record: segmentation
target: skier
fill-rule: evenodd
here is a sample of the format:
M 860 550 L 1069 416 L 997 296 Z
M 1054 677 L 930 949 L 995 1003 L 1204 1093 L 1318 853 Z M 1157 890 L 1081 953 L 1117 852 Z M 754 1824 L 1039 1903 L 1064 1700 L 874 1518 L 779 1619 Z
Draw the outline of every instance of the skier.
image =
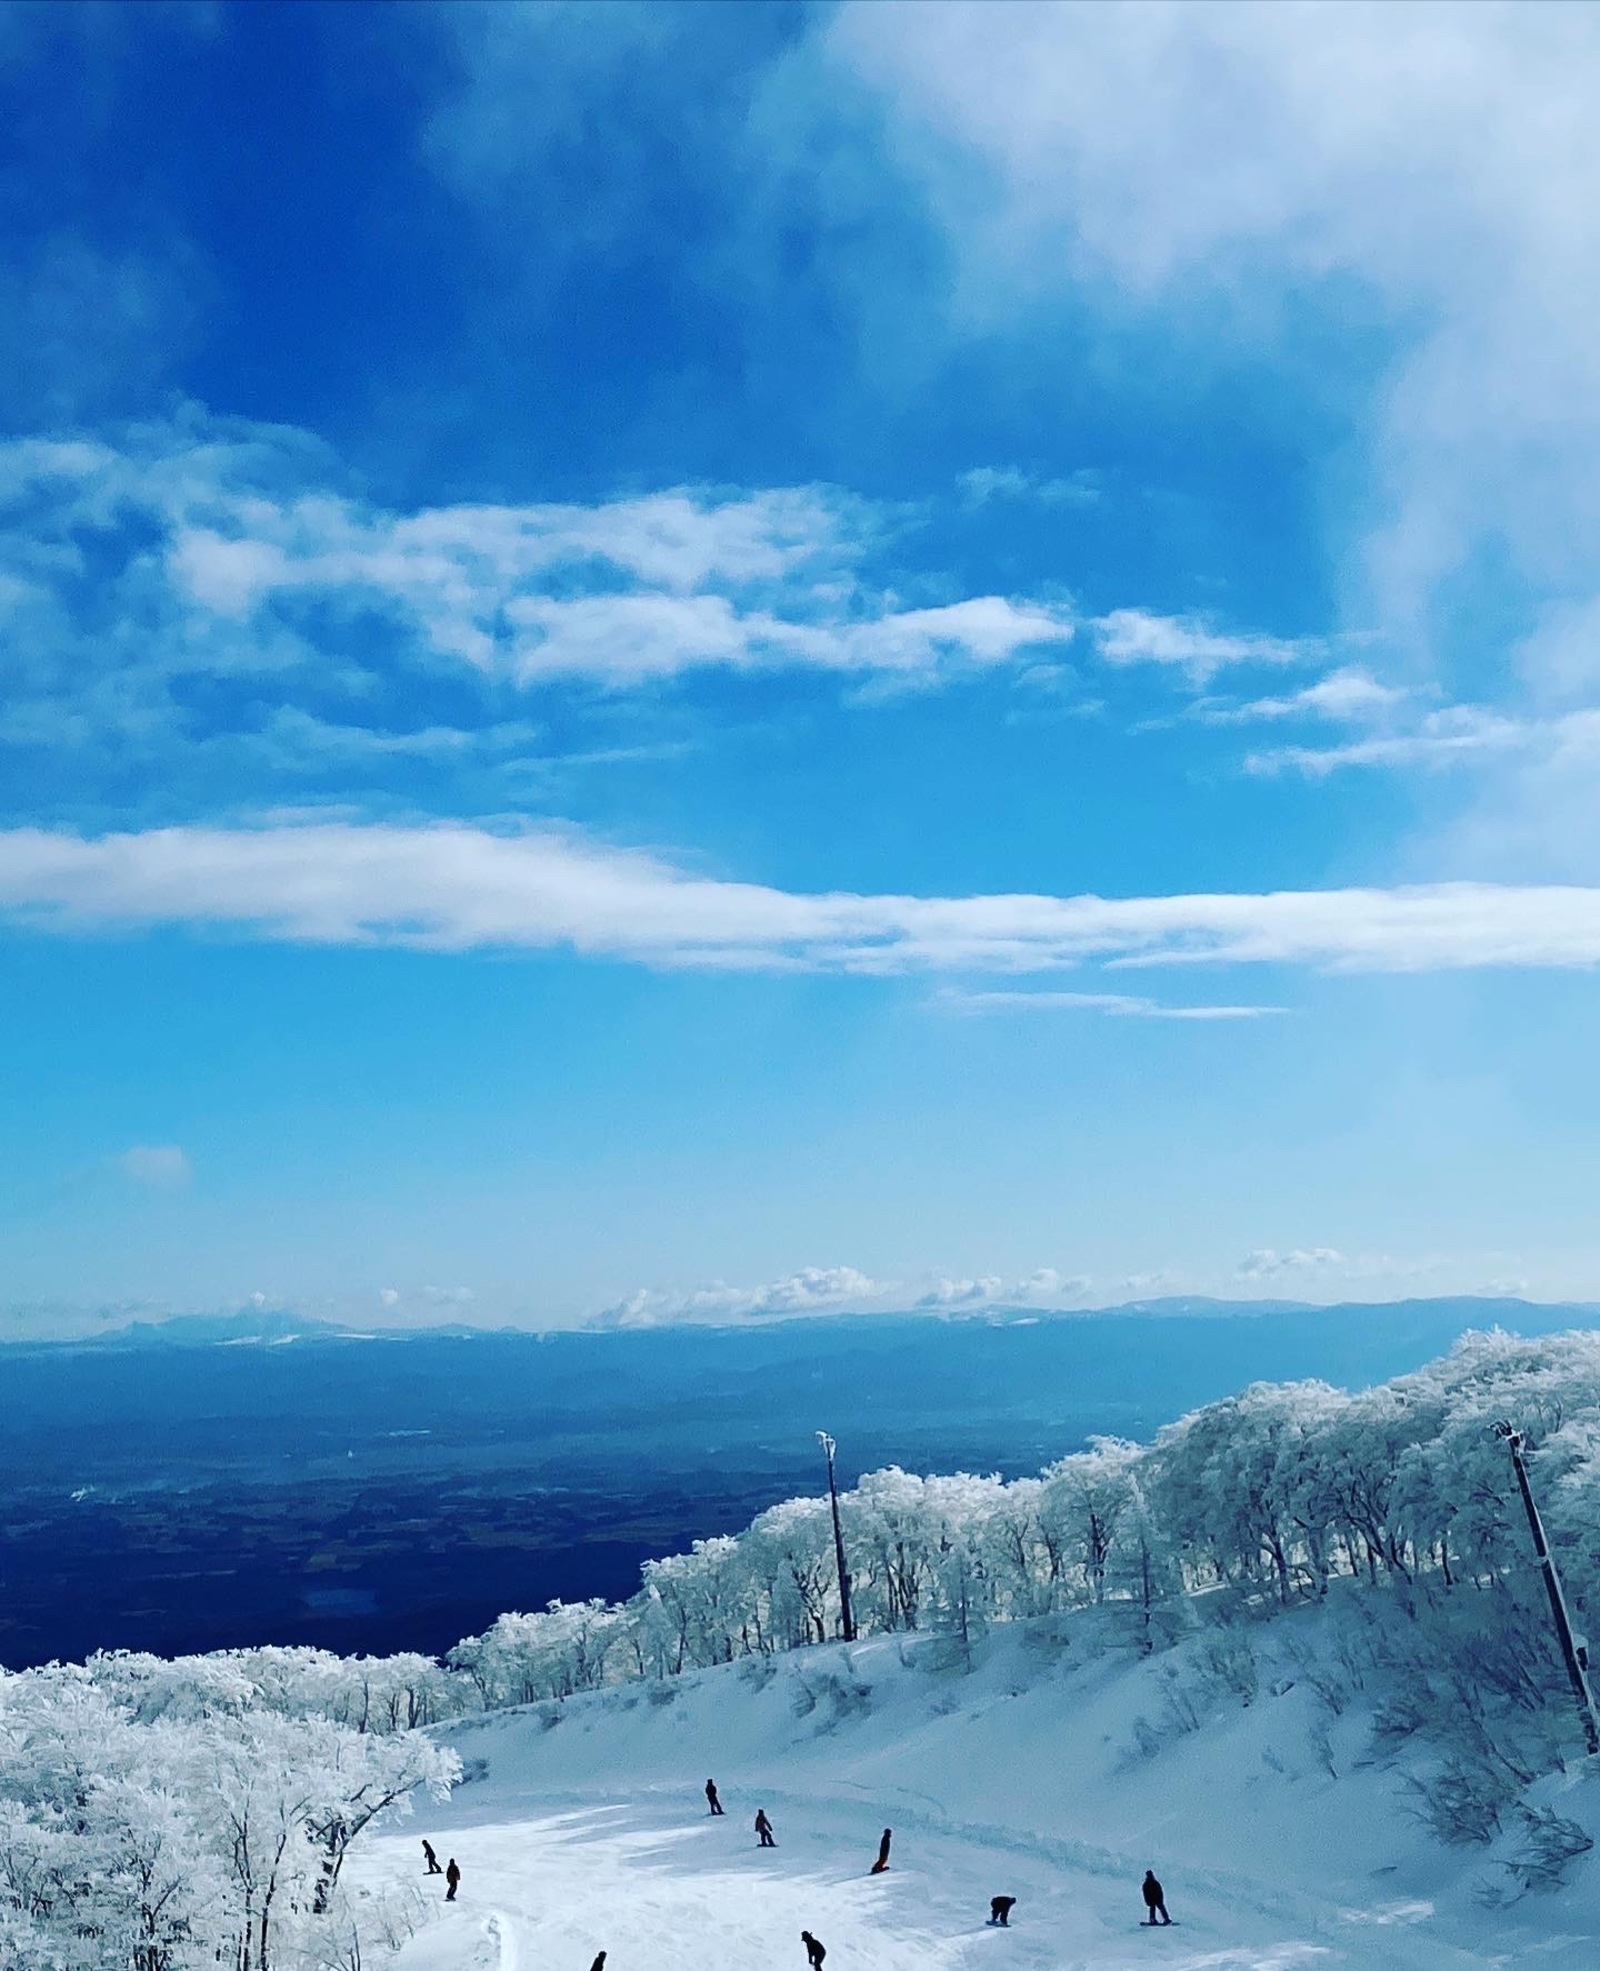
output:
M 427 1875 L 436 1875 L 442 1872 L 434 1849 L 429 1841 L 425 1837 L 421 1843 L 425 1858 Z
M 772 1826 L 764 1808 L 758 1810 L 754 1824 L 760 1847 L 765 1848 L 772 1848 L 776 1846 Z
M 826 1951 L 822 1943 L 807 1930 L 802 1930 L 801 1939 L 805 1946 L 810 1971 L 821 1971 L 826 1955 Z
M 1143 1899 L 1148 1911 L 1147 1922 L 1152 1927 L 1158 1923 L 1171 1924 L 1171 1919 L 1166 1909 L 1163 1888 L 1153 1871 L 1147 1869 L 1142 1886 Z
M 601 1950 L 595 1957 L 589 1971 L 604 1971 L 607 1954 L 606 1950 Z
M 1009 1913 L 1017 1899 L 1010 1896 L 1001 1895 L 991 1898 L 991 1912 L 988 1922 L 990 1926 L 1009 1927 Z
M 870 1871 L 873 1875 L 888 1871 L 889 1858 L 892 1834 L 892 1830 L 885 1828 L 882 1833 L 876 1859 Z
M 708 1778 L 705 1785 L 705 1793 L 708 1801 L 709 1811 L 712 1816 L 721 1816 L 724 1812 L 714 1780 Z
M 455 1859 L 451 1857 L 445 1872 L 445 1877 L 447 1884 L 446 1901 L 455 1901 L 461 1877 L 461 1871 Z

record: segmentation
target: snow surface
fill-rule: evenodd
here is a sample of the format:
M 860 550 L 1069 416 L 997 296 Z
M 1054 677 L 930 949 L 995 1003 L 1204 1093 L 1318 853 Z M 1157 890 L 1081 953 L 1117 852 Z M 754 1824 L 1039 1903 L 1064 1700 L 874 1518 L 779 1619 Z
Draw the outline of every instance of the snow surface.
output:
M 828 1946 L 827 1971 L 1118 1971 L 1155 1962 L 1176 1971 L 1284 1971 L 1300 1966 L 1432 1971 L 1481 1964 L 1594 1970 L 1600 1963 L 1600 1868 L 1591 1854 L 1572 1866 L 1568 1888 L 1486 1907 L 1515 1843 L 1489 1850 L 1440 1846 L 1409 1808 L 1403 1769 L 1372 1758 L 1369 1719 L 1352 1710 L 1333 1720 L 1289 1674 L 1218 1704 L 1190 1731 L 1161 1728 L 1171 1656 L 1096 1655 L 1083 1625 L 995 1631 L 965 1674 L 942 1643 L 890 1637 L 793 1653 L 458 1723 L 445 1732 L 473 1774 L 447 1805 L 428 1804 L 373 1839 L 356 1867 L 365 1879 L 421 1877 L 420 1834 L 464 1870 L 459 1902 L 445 1907 L 440 1879 L 424 1884 L 441 1901 L 397 1959 L 404 1971 L 585 1971 L 600 1948 L 613 1971 L 805 1971 L 802 1927 Z M 1570 1777 L 1537 1794 L 1591 1829 L 1600 1826 L 1600 1778 Z M 1146 1865 L 1162 1877 L 1175 1925 L 1144 1928 L 1138 1887 Z M 759 1805 L 772 1815 L 779 1847 L 760 1851 L 750 1824 Z M 990 1896 L 1017 1897 L 1009 1931 L 986 1926 Z M 890 1872 L 868 1875 L 883 1825 L 895 1830 Z M 715 1776 L 727 1817 L 710 1819 L 701 1789 Z

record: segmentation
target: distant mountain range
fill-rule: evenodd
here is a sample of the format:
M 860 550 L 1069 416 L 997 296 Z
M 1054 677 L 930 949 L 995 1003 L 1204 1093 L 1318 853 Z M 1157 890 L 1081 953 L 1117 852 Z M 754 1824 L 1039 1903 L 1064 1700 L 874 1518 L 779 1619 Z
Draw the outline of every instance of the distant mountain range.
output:
M 350 1324 L 271 1307 L 134 1320 L 93 1334 L 47 1339 L 0 1340 L 0 1347 L 124 1349 L 321 1343 L 556 1335 L 613 1339 L 683 1331 L 707 1335 L 812 1329 L 824 1331 L 915 1322 L 934 1330 L 951 1326 L 1082 1325 L 1114 1320 L 1253 1321 L 1293 1315 L 1349 1324 L 1429 1321 L 1435 1315 L 1458 1332 L 1468 1327 L 1514 1326 L 1519 1332 L 1548 1333 L 1567 1325 L 1588 1326 L 1600 1316 L 1600 1302 L 1539 1303 L 1500 1296 L 1422 1297 L 1390 1302 L 1315 1303 L 1261 1299 L 1237 1300 L 1191 1295 L 1131 1301 L 1092 1309 L 1054 1309 L 1023 1305 L 988 1305 L 970 1308 L 815 1312 L 709 1321 L 644 1323 L 636 1327 L 534 1330 L 507 1325 L 494 1328 L 460 1322 L 400 1327 Z

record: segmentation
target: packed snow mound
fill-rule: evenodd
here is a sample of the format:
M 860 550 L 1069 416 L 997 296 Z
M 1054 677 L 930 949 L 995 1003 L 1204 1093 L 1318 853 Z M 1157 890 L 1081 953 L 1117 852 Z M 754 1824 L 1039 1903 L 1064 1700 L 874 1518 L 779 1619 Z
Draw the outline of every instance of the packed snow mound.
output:
M 1600 1965 L 1600 1875 L 1593 1856 L 1555 1856 L 1567 1885 L 1558 1894 L 1525 1887 L 1553 1856 L 1600 1824 L 1600 1781 L 1572 1768 L 1538 1784 L 1503 1835 L 1487 1847 L 1440 1843 L 1418 1807 L 1438 1749 L 1375 1732 L 1377 1692 L 1334 1712 L 1297 1665 L 1314 1664 L 1338 1610 L 1294 1614 L 1246 1636 L 1210 1634 L 1151 1658 L 1109 1646 L 1094 1613 L 994 1631 L 973 1655 L 940 1638 L 878 1637 L 613 1688 L 448 1727 L 469 1780 L 440 1806 L 384 1831 L 358 1865 L 368 1881 L 421 1878 L 420 1834 L 464 1872 L 458 1902 L 437 1909 L 399 1955 L 403 1971 L 804 1971 L 806 1927 L 828 1946 L 827 1971 L 1118 1971 L 1156 1959 L 1177 1971 Z M 1143 1927 L 1142 1872 L 1152 1866 L 1167 1890 L 1171 1930 Z M 1010 1929 L 987 1925 L 991 1896 L 1017 1898 Z M 869 1873 L 885 1826 L 894 1829 L 890 1871 Z M 752 1830 L 759 1806 L 777 1829 L 765 1852 Z M 727 1817 L 712 1819 L 702 1792 L 715 1777 Z

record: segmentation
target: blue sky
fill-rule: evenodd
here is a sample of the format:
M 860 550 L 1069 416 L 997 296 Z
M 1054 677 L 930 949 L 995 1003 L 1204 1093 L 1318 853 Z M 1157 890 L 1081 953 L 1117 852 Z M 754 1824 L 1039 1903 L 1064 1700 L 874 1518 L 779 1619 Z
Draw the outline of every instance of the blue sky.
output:
M 653 5 L 25 8 L 0 13 L 0 635 L 1 1280 L 7 1333 L 61 1332 L 142 1311 L 282 1303 L 351 1320 L 734 1320 L 846 1306 L 1092 1305 L 1163 1292 L 1330 1299 L 1464 1291 L 1600 1296 L 1592 1201 L 1600 1091 L 1600 358 L 1594 347 L 1600 19 L 1591 9 Z

